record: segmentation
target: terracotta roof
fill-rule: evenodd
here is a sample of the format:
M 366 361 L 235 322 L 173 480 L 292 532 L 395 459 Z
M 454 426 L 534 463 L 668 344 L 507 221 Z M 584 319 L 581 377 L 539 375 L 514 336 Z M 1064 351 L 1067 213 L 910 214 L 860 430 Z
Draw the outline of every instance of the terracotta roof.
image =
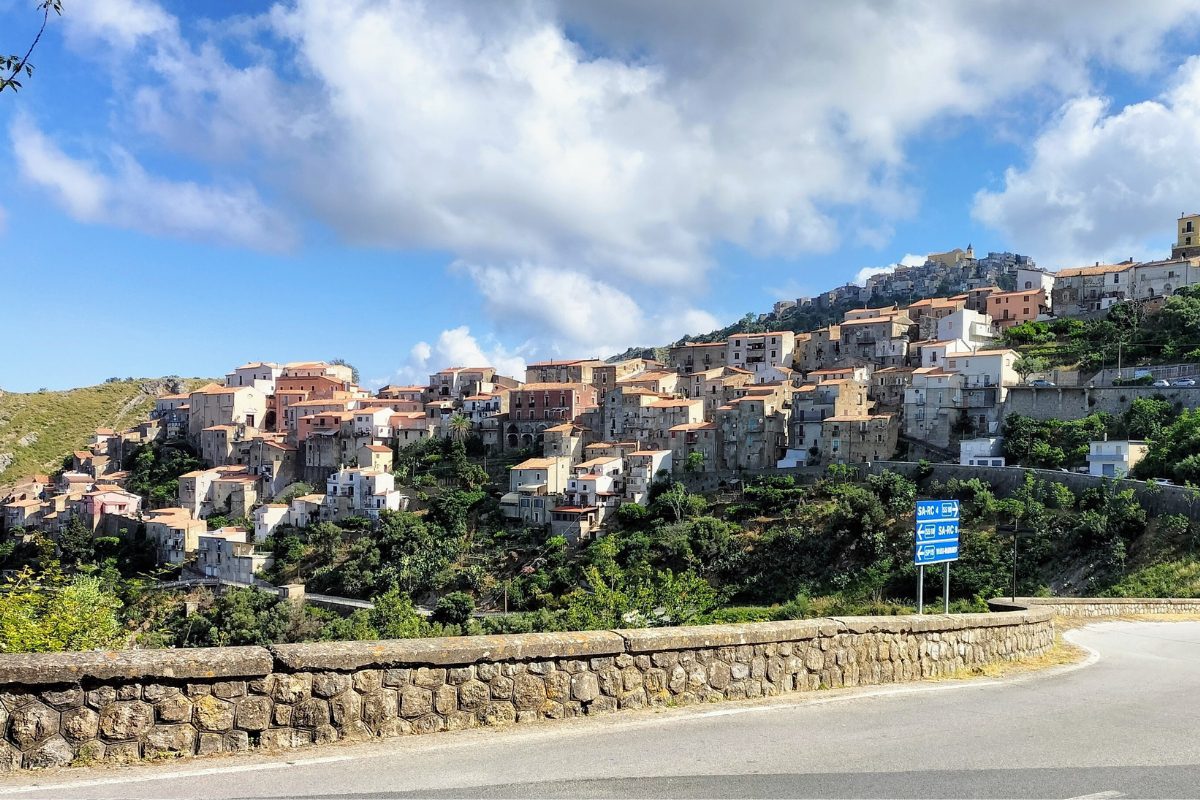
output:
M 1056 278 L 1067 277 L 1075 277 L 1107 274 L 1117 272 L 1122 272 L 1131 269 L 1135 266 L 1133 263 L 1122 263 L 1120 264 L 1095 265 L 1088 267 L 1081 267 L 1061 269 L 1053 273 Z
M 833 416 L 825 418 L 822 422 L 846 422 L 867 421 L 885 419 L 891 419 L 893 414 L 867 414 L 865 415 L 849 415 Z
M 513 391 L 542 391 L 565 390 L 579 391 L 585 388 L 585 384 L 574 382 L 535 382 L 526 384 Z
M 727 347 L 727 342 L 689 342 L 679 345 L 674 346 L 676 347 Z
M 365 448 L 372 452 L 379 452 L 390 453 L 392 452 L 391 448 L 385 446 L 379 445 L 366 445 Z
M 553 458 L 531 458 L 510 468 L 511 470 L 538 469 L 548 469 L 556 465 L 556 460 Z
M 684 422 L 682 425 L 671 426 L 670 431 L 708 431 L 716 428 L 716 422 Z

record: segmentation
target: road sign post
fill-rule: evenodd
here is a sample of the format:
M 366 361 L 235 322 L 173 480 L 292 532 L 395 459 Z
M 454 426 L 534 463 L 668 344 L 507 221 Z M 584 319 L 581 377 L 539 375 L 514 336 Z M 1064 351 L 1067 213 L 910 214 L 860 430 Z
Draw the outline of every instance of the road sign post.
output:
M 944 564 L 944 581 L 943 590 L 944 612 L 949 612 L 949 563 L 959 557 L 959 504 L 957 500 L 923 500 L 916 503 L 916 515 L 914 557 L 914 564 L 919 567 L 917 604 L 919 613 L 923 613 L 924 567 L 931 564 Z

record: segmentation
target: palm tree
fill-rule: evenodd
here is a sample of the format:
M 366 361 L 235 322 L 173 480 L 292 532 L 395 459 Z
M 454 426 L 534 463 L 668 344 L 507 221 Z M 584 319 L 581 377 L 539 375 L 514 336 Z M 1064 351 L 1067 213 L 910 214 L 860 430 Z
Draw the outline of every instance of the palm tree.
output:
M 472 429 L 472 424 L 469 418 L 460 412 L 456 412 L 450 419 L 448 423 L 450 434 L 458 441 L 463 441 L 470 433 Z

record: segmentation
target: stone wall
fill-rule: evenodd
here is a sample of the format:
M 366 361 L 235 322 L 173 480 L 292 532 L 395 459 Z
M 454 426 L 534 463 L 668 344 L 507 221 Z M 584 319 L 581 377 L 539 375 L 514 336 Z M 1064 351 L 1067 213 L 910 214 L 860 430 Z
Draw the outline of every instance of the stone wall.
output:
M 1022 597 L 1015 600 L 1005 598 L 988 601 L 992 611 L 1009 611 L 1031 608 L 1048 609 L 1057 616 L 1072 617 L 1115 617 L 1137 615 L 1176 614 L 1200 614 L 1200 599 L 1172 598 L 1102 598 Z
M 1037 419 L 1075 419 L 1100 411 L 1119 416 L 1127 411 L 1133 400 L 1142 397 L 1164 397 L 1178 409 L 1200 407 L 1200 387 L 1180 387 L 1158 388 L 1147 386 L 1102 387 L 1098 388 L 1078 387 L 1055 387 L 1041 388 L 1020 386 L 1009 388 L 1004 405 L 1003 414 L 1017 413 Z
M 1139 502 L 1153 515 L 1182 514 L 1192 518 L 1200 518 L 1200 492 L 1190 487 L 1123 479 L 1116 480 L 1088 474 L 1018 467 L 983 467 L 944 463 L 929 464 L 932 479 L 944 483 L 953 477 L 962 480 L 977 478 L 987 483 L 998 496 L 1007 497 L 1024 483 L 1026 473 L 1032 473 L 1037 479 L 1064 484 L 1077 495 L 1087 490 L 1111 485 L 1118 491 L 1132 489 Z M 877 461 L 867 465 L 853 465 L 865 474 L 877 474 L 887 471 L 896 472 L 914 480 L 921 468 L 917 462 Z
M 950 674 L 963 668 L 1039 655 L 1054 643 L 1051 611 L 1035 609 L 998 614 L 856 617 L 732 625 L 451 638 L 176 650 L 0 655 L 0 770 L 61 766 L 66 764 L 297 747 L 329 742 L 599 715 L 626 709 L 735 700 L 838 687 L 885 684 Z

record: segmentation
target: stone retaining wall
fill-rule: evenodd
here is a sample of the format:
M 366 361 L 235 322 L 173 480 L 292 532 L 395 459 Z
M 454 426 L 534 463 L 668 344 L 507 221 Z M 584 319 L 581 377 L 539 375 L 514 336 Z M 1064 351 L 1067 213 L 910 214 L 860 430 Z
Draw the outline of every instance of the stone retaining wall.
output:
M 855 617 L 731 625 L 584 632 L 176 650 L 0 655 L 0 770 L 61 766 L 66 764 L 304 746 L 317 743 L 579 717 L 646 707 L 735 700 L 836 687 L 893 683 L 949 674 L 966 667 L 1039 655 L 1053 644 L 1052 613 L 1035 608 L 1002 614 Z
M 1019 597 L 1015 602 L 1008 598 L 990 600 L 988 604 L 992 611 L 1007 611 L 1031 608 L 1047 609 L 1057 616 L 1072 617 L 1115 617 L 1135 615 L 1172 614 L 1200 614 L 1200 599 L 1150 598 L 1076 598 L 1054 597 Z

